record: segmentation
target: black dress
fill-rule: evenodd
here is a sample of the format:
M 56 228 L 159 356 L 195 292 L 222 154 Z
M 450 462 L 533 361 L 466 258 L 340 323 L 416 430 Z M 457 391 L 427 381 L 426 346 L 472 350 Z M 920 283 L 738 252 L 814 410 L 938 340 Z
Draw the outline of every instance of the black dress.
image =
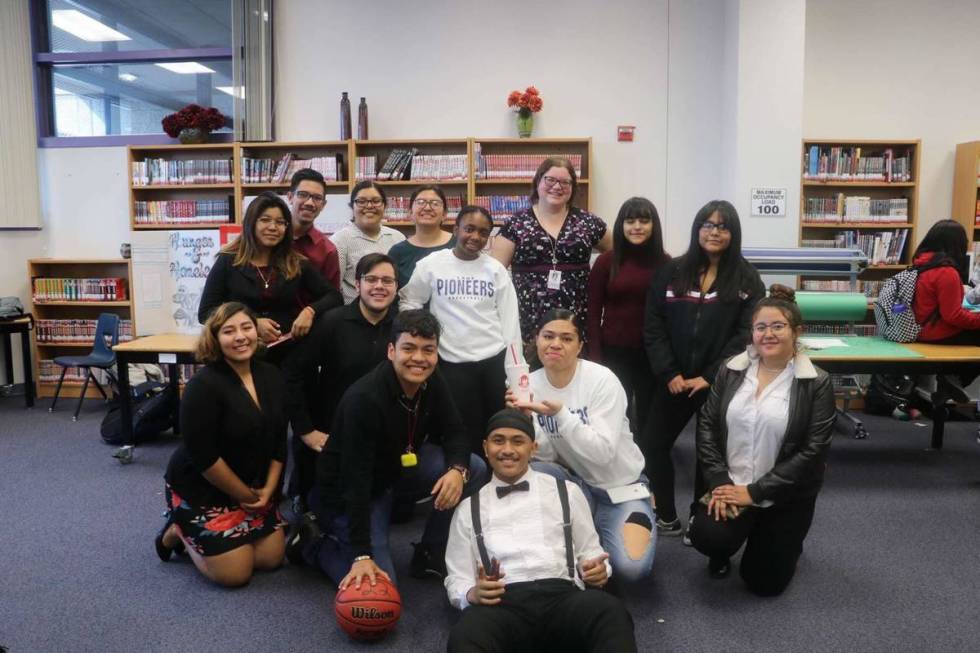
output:
M 264 509 L 253 511 L 241 507 L 237 501 L 210 483 L 201 474 L 221 458 L 246 485 L 257 488 L 265 485 L 271 461 L 285 462 L 286 456 L 285 386 L 278 368 L 268 363 L 252 359 L 251 370 L 260 408 L 251 398 L 237 373 L 223 361 L 207 365 L 188 382 L 181 404 L 180 419 L 183 441 L 171 458 L 165 475 L 167 504 L 172 519 L 197 552 L 205 556 L 217 555 L 263 538 L 286 524 L 278 510 L 278 498 L 274 497 Z

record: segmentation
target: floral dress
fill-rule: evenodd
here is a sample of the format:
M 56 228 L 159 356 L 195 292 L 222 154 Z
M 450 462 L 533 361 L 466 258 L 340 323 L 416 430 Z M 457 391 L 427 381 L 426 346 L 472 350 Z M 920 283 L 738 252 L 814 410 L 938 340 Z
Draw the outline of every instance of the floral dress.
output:
M 512 216 L 501 229 L 500 234 L 515 244 L 515 250 L 511 265 L 512 276 L 518 298 L 522 336 L 527 341 L 532 340 L 539 326 L 539 321 L 544 314 L 553 308 L 563 308 L 573 311 L 583 325 L 587 323 L 587 289 L 591 251 L 601 240 L 607 229 L 605 222 L 597 216 L 577 208 L 571 208 L 556 239 L 551 237 L 540 224 L 531 207 Z M 553 269 L 561 273 L 560 286 L 556 289 L 548 289 L 549 275 Z

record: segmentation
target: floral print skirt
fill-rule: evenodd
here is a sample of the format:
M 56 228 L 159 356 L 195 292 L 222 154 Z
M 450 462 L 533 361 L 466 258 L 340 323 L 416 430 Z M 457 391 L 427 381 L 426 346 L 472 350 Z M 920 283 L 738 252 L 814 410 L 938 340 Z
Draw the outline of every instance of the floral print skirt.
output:
M 167 483 L 165 494 L 171 521 L 176 524 L 185 540 L 189 542 L 196 552 L 204 556 L 212 556 L 225 553 L 243 545 L 254 543 L 288 524 L 279 511 L 277 501 L 272 501 L 263 509 L 254 512 L 240 507 L 218 506 L 200 506 L 192 505 L 182 498 Z

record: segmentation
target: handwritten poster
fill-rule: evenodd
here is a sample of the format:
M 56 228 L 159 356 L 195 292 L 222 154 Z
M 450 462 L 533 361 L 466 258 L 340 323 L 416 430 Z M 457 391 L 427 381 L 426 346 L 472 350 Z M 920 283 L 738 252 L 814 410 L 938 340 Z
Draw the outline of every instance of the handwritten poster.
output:
M 172 284 L 171 303 L 171 314 L 178 333 L 199 333 L 201 326 L 197 319 L 198 308 L 206 279 L 219 249 L 219 234 L 217 230 L 195 231 L 169 231 L 169 273 Z

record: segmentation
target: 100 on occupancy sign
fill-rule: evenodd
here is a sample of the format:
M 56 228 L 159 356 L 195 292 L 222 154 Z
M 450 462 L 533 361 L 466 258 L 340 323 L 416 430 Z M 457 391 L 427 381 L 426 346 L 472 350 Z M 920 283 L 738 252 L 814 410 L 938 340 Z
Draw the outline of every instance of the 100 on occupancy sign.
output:
M 782 217 L 786 215 L 786 200 L 787 190 L 784 188 L 751 188 L 751 216 L 756 217 Z

